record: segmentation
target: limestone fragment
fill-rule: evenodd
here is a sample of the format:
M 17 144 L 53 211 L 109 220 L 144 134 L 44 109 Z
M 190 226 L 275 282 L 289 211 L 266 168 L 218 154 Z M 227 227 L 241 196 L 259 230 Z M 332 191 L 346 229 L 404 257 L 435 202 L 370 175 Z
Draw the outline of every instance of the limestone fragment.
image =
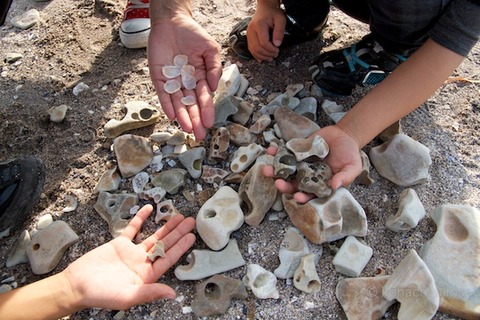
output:
M 163 188 L 165 190 L 170 194 L 176 194 L 179 190 L 179 189 L 185 185 L 185 183 L 187 172 L 186 170 L 178 168 L 174 168 L 166 171 L 163 171 L 152 176 L 151 181 L 154 186 Z
M 13 27 L 14 26 L 21 29 L 28 29 L 37 24 L 40 19 L 40 14 L 38 10 L 34 9 L 31 9 L 19 15 L 14 17 L 9 21 L 12 23 Z
M 379 146 L 372 148 L 369 154 L 371 162 L 380 175 L 396 184 L 406 187 L 425 182 L 429 177 L 428 171 L 432 161 L 429 154 L 429 149 L 425 146 L 404 134 L 395 134 L 392 139 Z
M 159 240 L 155 242 L 155 243 L 151 250 L 147 253 L 148 258 L 153 262 L 158 258 L 160 257 L 164 257 L 165 255 L 165 250 L 163 241 Z
M 228 148 L 230 144 L 230 134 L 228 130 L 224 127 L 218 127 L 213 134 L 211 139 L 208 158 L 208 162 L 212 164 L 224 161 L 228 156 Z
M 215 106 L 215 114 L 214 127 L 218 127 L 225 126 L 227 122 L 227 118 L 234 114 L 238 112 L 238 107 L 242 99 L 231 95 L 226 95 L 226 96 L 222 94 L 216 99 L 214 104 Z
M 232 118 L 236 123 L 241 125 L 244 126 L 248 121 L 249 120 L 254 108 L 253 104 L 252 104 L 247 101 L 243 100 L 244 101 L 241 101 L 237 107 L 238 109 L 237 113 L 235 113 L 232 117 Z M 241 97 L 240 95 L 237 96 Z
M 284 194 L 282 200 L 285 208 L 294 226 L 298 228 L 306 237 L 310 241 L 317 244 L 338 240 L 350 235 L 362 237 L 366 235 L 367 231 L 367 222 L 364 210 L 347 189 L 343 188 L 338 188 L 331 196 L 324 198 L 316 198 L 304 204 L 300 204 L 295 201 L 291 195 Z
M 27 254 L 33 273 L 38 275 L 45 274 L 53 270 L 57 266 L 66 250 L 79 239 L 78 235 L 74 232 L 66 222 L 58 220 L 49 225 L 44 229 L 40 230 L 33 235 L 31 239 L 30 244 L 27 248 Z
M 434 277 L 436 286 L 441 297 L 441 311 L 466 319 L 480 319 L 480 211 L 476 208 L 466 205 L 449 205 L 436 207 L 431 216 L 437 227 L 435 235 L 423 245 L 420 251 L 420 255 Z
M 293 111 L 287 107 L 280 107 L 275 111 L 274 116 L 282 136 L 285 141 L 288 141 L 294 138 L 306 138 L 316 131 L 317 131 L 321 128 L 316 123 L 305 117 L 297 114 Z
M 247 212 L 245 212 L 245 222 L 250 225 L 256 227 L 260 225 L 266 214 L 273 204 L 276 198 L 277 190 L 275 186 L 274 178 L 265 176 L 262 172 L 265 164 L 260 163 L 252 166 L 242 180 L 239 189 L 238 193 L 241 199 L 247 205 Z
M 307 293 L 315 293 L 320 291 L 321 287 L 321 281 L 316 270 L 315 263 L 315 255 L 311 253 L 308 253 L 301 258 L 300 263 L 295 271 L 294 276 L 294 280 L 293 282 L 295 287 L 300 290 Z
M 131 216 L 130 213 L 130 209 L 136 205 L 137 205 L 139 200 L 137 194 L 113 194 L 106 192 L 100 192 L 98 196 L 97 201 L 94 208 L 97 212 L 108 224 L 110 233 L 114 238 L 120 235 L 128 224 Z
M 202 163 L 205 158 L 206 154 L 206 149 L 203 147 L 196 147 L 198 148 L 193 148 L 186 151 L 182 153 L 178 156 L 178 159 L 187 170 L 192 178 L 196 179 L 201 177 L 202 171 Z
M 328 182 L 332 176 L 332 172 L 330 168 L 327 163 L 323 162 L 318 162 L 308 163 L 303 161 L 298 163 L 296 167 L 297 171 L 296 177 L 298 182 L 298 190 L 306 192 L 315 194 L 318 198 L 322 198 L 331 195 L 332 190 L 328 184 Z
M 108 138 L 114 138 L 127 131 L 135 129 L 140 128 L 153 124 L 157 122 L 160 116 L 160 112 L 156 108 L 151 106 L 147 103 L 143 101 L 131 101 L 126 104 L 124 108 L 125 112 L 125 116 L 121 120 L 111 119 L 105 124 L 104 128 L 105 136 Z
M 371 164 L 370 166 L 370 161 L 367 154 L 362 150 L 360 150 L 360 154 L 362 163 L 362 170 L 360 174 L 360 175 L 355 178 L 354 183 L 366 185 L 370 185 L 373 184 L 374 180 L 373 179 L 370 175 L 370 170 Z
M 390 306 L 396 302 L 396 300 L 387 300 L 382 295 L 382 288 L 390 277 L 391 276 L 377 276 L 379 277 L 359 278 L 345 278 L 340 280 L 337 285 L 335 293 L 337 299 L 340 303 L 346 315 L 348 320 L 380 319 L 385 313 Z
M 120 185 L 121 181 L 121 176 L 117 169 L 117 166 L 114 166 L 114 167 L 105 171 L 100 178 L 95 187 L 95 191 L 97 192 L 104 191 L 108 192 L 109 191 L 113 191 L 118 189 Z
M 408 188 L 403 191 L 400 196 L 399 201 L 399 207 L 397 213 L 387 218 L 386 227 L 391 230 L 396 232 L 407 231 L 417 226 L 419 221 L 424 217 L 426 213 L 424 207 L 414 189 Z
M 157 204 L 157 209 L 155 219 L 155 223 L 160 223 L 160 221 L 166 221 L 170 220 L 173 216 L 180 213 L 175 207 L 172 200 L 171 199 L 167 199 Z
M 230 165 L 231 172 L 237 173 L 241 172 L 247 169 L 256 159 L 260 154 L 264 153 L 265 149 L 262 146 L 255 143 L 253 143 L 245 147 L 241 147 L 237 149 L 233 155 L 233 158 Z
M 392 274 L 382 289 L 382 294 L 385 299 L 390 300 L 398 300 L 401 304 L 398 314 L 398 320 L 423 319 L 430 319 L 434 316 L 438 309 L 440 300 L 434 279 L 427 266 L 413 249 L 412 249 L 394 270 Z
M 317 100 L 313 97 L 305 97 L 307 98 L 302 98 L 299 105 L 294 109 L 294 112 L 309 119 L 313 121 L 317 121 Z
M 322 160 L 328 155 L 329 151 L 329 147 L 325 140 L 319 135 L 315 135 L 307 138 L 295 138 L 287 141 L 286 146 L 295 156 L 298 162 L 306 160 L 307 161 L 311 161 Z
M 243 278 L 243 282 L 247 288 L 251 290 L 256 297 L 260 299 L 279 299 L 279 293 L 276 287 L 277 279 L 273 273 L 256 264 L 249 264 L 247 267 L 247 274 Z
M 275 276 L 280 279 L 288 279 L 293 277 L 295 272 L 299 265 L 302 258 L 310 252 L 308 245 L 305 238 L 300 233 L 298 229 L 291 227 L 286 230 L 285 236 L 282 242 L 280 247 L 279 254 L 280 265 L 274 271 Z
M 133 176 L 141 171 L 149 165 L 153 157 L 153 153 L 151 145 L 148 139 L 143 137 L 130 134 L 126 134 L 118 137 L 114 141 L 114 148 L 120 173 L 124 177 L 129 177 Z
M 359 241 L 356 237 L 352 236 L 348 236 L 336 254 L 333 260 L 333 264 L 335 267 L 336 271 L 350 277 L 358 277 L 361 273 L 372 256 L 373 254 L 373 249 Z
M 31 239 L 28 230 L 23 230 L 16 242 L 15 246 L 9 255 L 6 261 L 6 267 L 8 268 L 20 264 L 28 262 L 27 249 L 29 247 Z
M 274 176 L 276 178 L 286 179 L 291 176 L 296 172 L 297 168 L 297 162 L 294 155 L 289 152 L 285 147 L 279 146 L 273 160 Z
M 253 133 L 249 131 L 249 129 L 241 125 L 234 123 L 232 123 L 226 126 L 226 127 L 229 132 L 230 140 L 231 144 L 235 145 L 236 146 L 247 146 L 255 142 L 256 141 L 256 137 Z
M 240 73 L 237 64 L 232 64 L 223 68 L 222 75 L 219 81 L 217 88 L 217 94 L 223 94 L 229 96 L 234 96 L 240 87 L 241 79 Z
M 240 267 L 246 264 L 238 248 L 236 240 L 231 239 L 228 244 L 223 250 L 219 251 L 201 250 L 195 249 L 188 255 L 186 259 L 189 264 L 187 265 L 181 265 L 176 268 L 174 272 L 176 277 L 180 280 L 198 280 L 220 273 Z
M 200 236 L 210 249 L 215 250 L 219 250 L 225 247 L 229 240 L 231 233 L 241 227 L 244 221 L 244 216 L 240 204 L 240 198 L 236 191 L 228 186 L 223 186 L 209 199 L 203 205 L 198 212 L 196 220 L 196 227 Z
M 143 191 L 145 187 L 148 183 L 150 179 L 149 174 L 146 172 L 140 172 L 136 174 L 132 180 L 132 186 L 135 193 L 139 193 Z
M 233 298 L 242 299 L 247 299 L 248 294 L 244 285 L 240 280 L 231 278 L 221 275 L 214 275 L 214 276 L 196 285 L 196 296 L 192 303 L 192 311 L 199 317 L 205 317 L 219 315 L 226 313 Z
M 49 115 L 50 117 L 50 121 L 55 123 L 59 123 L 63 121 L 66 115 L 67 109 L 68 111 L 68 106 L 64 105 L 60 105 L 60 106 L 53 107 L 48 110 Z

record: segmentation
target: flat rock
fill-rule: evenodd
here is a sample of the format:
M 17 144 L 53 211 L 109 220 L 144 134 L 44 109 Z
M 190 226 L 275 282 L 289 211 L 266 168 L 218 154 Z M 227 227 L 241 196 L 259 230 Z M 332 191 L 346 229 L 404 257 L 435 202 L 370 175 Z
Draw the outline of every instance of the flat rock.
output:
M 54 222 L 45 228 L 35 233 L 31 239 L 30 244 L 27 248 L 27 254 L 33 273 L 38 275 L 45 274 L 53 270 L 58 264 L 63 256 L 64 252 L 74 243 L 80 238 L 77 235 L 66 222 L 58 220 Z
M 141 101 L 131 101 L 125 104 L 125 116 L 120 120 L 112 119 L 107 122 L 104 127 L 105 136 L 108 138 L 114 138 L 125 132 L 129 130 L 135 129 L 147 126 L 153 124 L 157 122 L 160 116 L 160 112 L 154 107 L 150 106 L 147 102 Z
M 137 194 L 113 194 L 106 192 L 100 192 L 97 198 L 97 201 L 94 206 L 95 211 L 108 223 L 110 234 L 114 237 L 119 236 L 128 224 L 131 216 L 130 211 L 131 208 L 138 204 L 139 200 Z
M 18 16 L 12 18 L 10 21 L 12 24 L 14 26 L 21 29 L 28 29 L 32 27 L 36 24 L 37 24 L 40 19 L 40 14 L 38 10 L 34 9 L 31 9 L 27 11 Z
M 131 177 L 143 170 L 149 165 L 153 158 L 153 154 L 152 147 L 148 139 L 143 137 L 130 134 L 126 134 L 118 137 L 114 141 L 114 149 L 116 156 L 119 170 L 123 177 Z
M 287 107 L 280 107 L 275 111 L 274 116 L 282 136 L 285 141 L 288 141 L 294 138 L 306 138 L 316 131 L 321 128 L 316 123 L 309 119 L 296 113 Z

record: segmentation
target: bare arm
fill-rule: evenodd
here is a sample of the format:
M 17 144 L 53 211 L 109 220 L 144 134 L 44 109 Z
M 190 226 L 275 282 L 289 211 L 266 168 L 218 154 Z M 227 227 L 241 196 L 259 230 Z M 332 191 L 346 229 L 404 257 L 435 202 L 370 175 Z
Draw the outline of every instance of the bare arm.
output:
M 134 305 L 162 298 L 175 298 L 176 292 L 167 285 L 155 282 L 194 244 L 195 236 L 189 232 L 194 228 L 195 222 L 192 218 L 185 218 L 180 214 L 175 216 L 166 224 L 152 235 L 139 244 L 134 244 L 132 240 L 140 229 L 142 224 L 152 211 L 152 207 L 148 205 L 140 210 L 120 236 L 109 242 L 89 252 L 71 264 L 62 272 L 31 284 L 0 295 L 0 313 L 3 319 L 57 319 L 85 308 L 95 307 L 119 310 L 127 309 Z M 152 263 L 147 257 L 147 253 L 159 239 L 164 243 L 166 255 Z
M 212 93 L 216 90 L 222 71 L 218 44 L 192 17 L 190 0 L 151 0 L 150 5 L 151 27 L 148 46 L 148 55 L 150 74 L 164 112 L 170 120 L 177 119 L 183 130 L 187 132 L 193 132 L 197 139 L 201 140 L 205 138 L 208 128 L 213 126 L 215 114 Z M 180 54 L 188 56 L 188 63 L 195 67 L 196 88 L 192 90 L 184 89 L 168 95 L 163 86 L 167 80 L 162 71 L 163 65 L 171 65 L 175 56 Z M 181 98 L 190 94 L 196 98 L 196 104 L 187 107 L 181 102 Z

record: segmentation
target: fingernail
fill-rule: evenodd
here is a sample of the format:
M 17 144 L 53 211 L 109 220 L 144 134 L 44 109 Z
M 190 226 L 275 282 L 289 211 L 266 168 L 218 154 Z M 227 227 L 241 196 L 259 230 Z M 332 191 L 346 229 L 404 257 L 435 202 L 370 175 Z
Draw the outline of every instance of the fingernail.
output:
M 279 40 L 274 40 L 273 43 L 276 47 L 279 47 L 281 45 L 281 41 Z

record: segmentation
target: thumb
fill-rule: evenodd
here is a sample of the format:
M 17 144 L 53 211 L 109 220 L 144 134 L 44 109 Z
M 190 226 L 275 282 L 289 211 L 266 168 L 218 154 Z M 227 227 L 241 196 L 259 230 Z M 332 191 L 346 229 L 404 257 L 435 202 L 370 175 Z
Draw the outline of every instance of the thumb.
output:
M 285 17 L 282 12 L 282 17 L 279 19 L 275 19 L 275 22 L 273 27 L 272 36 L 272 42 L 276 47 L 280 47 L 283 41 L 286 22 Z
M 141 304 L 146 302 L 150 302 L 159 299 L 176 299 L 176 293 L 174 289 L 167 285 L 159 283 L 153 283 L 151 284 L 145 284 L 141 286 L 137 293 L 135 297 L 135 305 Z

